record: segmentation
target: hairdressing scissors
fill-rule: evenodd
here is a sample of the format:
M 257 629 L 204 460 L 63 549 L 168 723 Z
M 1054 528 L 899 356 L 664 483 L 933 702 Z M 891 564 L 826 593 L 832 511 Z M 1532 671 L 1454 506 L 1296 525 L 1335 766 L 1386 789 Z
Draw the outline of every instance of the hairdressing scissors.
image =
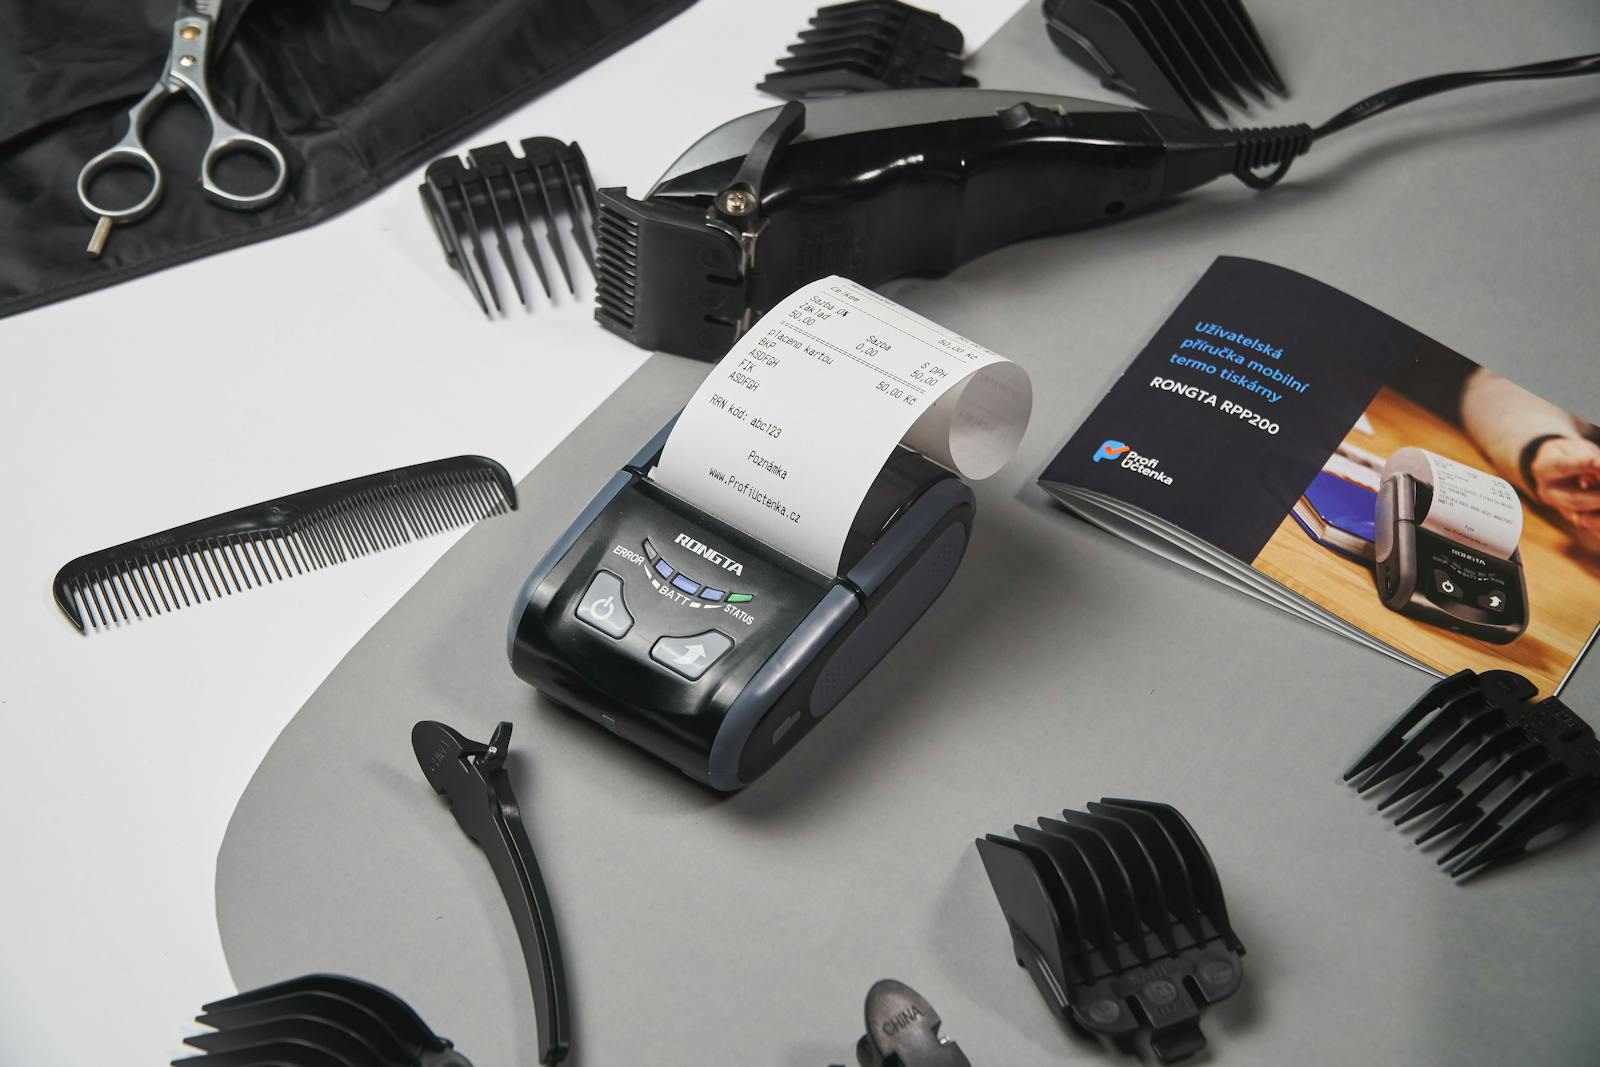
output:
M 211 39 L 224 0 L 180 0 L 169 53 L 161 77 L 128 112 L 128 131 L 119 142 L 86 162 L 77 179 L 77 192 L 81 205 L 97 222 L 86 252 L 91 257 L 99 257 L 114 223 L 132 223 L 152 212 L 164 191 L 161 169 L 142 141 L 142 131 L 160 104 L 174 93 L 186 92 L 206 116 L 212 136 L 200 163 L 200 182 L 203 193 L 213 202 L 231 209 L 245 211 L 261 209 L 279 198 L 287 183 L 287 162 L 278 147 L 265 139 L 238 129 L 220 117 L 211 98 L 205 67 Z M 88 188 L 96 175 L 115 165 L 133 165 L 149 172 L 152 186 L 142 200 L 128 208 L 111 209 L 93 202 Z M 231 192 L 219 186 L 213 171 L 219 157 L 239 149 L 266 156 L 276 176 L 266 190 L 249 194 Z

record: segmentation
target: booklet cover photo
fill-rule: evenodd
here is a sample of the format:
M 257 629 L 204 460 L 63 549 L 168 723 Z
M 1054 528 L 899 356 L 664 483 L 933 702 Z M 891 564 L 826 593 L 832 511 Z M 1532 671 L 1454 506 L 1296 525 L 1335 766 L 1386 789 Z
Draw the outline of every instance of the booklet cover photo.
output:
M 1525 675 L 1547 693 L 1558 691 L 1600 628 L 1600 432 L 1591 422 L 1535 395 L 1356 299 L 1303 275 L 1259 261 L 1227 257 L 1216 260 L 1046 469 L 1039 483 L 1069 508 L 1102 527 L 1334 631 L 1435 673 L 1503 668 Z

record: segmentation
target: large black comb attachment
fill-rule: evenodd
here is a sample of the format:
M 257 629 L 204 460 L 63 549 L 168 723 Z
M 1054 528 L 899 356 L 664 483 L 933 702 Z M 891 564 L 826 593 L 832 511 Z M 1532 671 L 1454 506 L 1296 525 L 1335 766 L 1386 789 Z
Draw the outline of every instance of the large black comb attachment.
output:
M 483 456 L 460 456 L 382 472 L 267 501 L 169 529 L 70 561 L 54 577 L 54 597 L 61 611 L 81 632 L 97 631 L 279 581 L 516 509 L 515 487 L 503 466 Z
M 1229 921 L 1220 883 L 1204 845 L 1181 814 L 1167 804 L 1107 797 L 1084 812 L 1067 810 L 1061 819 L 1040 818 L 1038 828 L 1017 825 L 1014 838 L 990 834 L 976 844 L 1012 934 L 1015 953 L 1052 1010 L 1076 1027 L 1130 1054 L 1147 1048 L 1162 1064 L 1182 1060 L 1206 1047 L 1199 1023 L 1201 1007 L 1230 996 L 1240 985 L 1244 950 Z
M 1440 849 L 1435 862 L 1459 880 L 1512 861 L 1600 817 L 1600 744 L 1592 728 L 1556 697 L 1536 702 L 1537 688 L 1522 676 L 1506 671 L 1474 672 L 1466 669 L 1430 687 L 1343 775 L 1363 793 L 1381 790 L 1379 809 L 1388 812 L 1399 826 L 1418 833 L 1416 843 Z
M 506 142 L 471 149 L 464 159 L 449 155 L 429 163 L 419 192 L 450 267 L 462 276 L 479 307 L 489 318 L 504 308 L 490 259 L 490 238 L 519 303 L 531 308 L 531 287 L 525 287 L 513 248 L 513 233 L 547 299 L 554 301 L 550 270 L 540 250 L 539 236 L 570 294 L 576 295 L 576 284 L 562 234 L 564 229 L 592 273 L 595 268 L 595 189 L 584 154 L 576 142 L 566 143 L 547 136 L 522 139 L 519 154 Z
M 1269 93 L 1286 97 L 1287 88 L 1241 0 L 1044 0 L 1043 7 L 1048 33 L 1062 53 L 1100 78 L 1104 87 L 1134 96 L 1144 107 L 1176 114 L 1190 114 L 1204 124 L 1208 112 L 1228 122 L 1228 108 L 1248 113 L 1252 101 L 1264 101 Z
M 958 28 L 935 14 L 895 0 L 858 0 L 821 7 L 810 20 L 810 26 L 776 63 L 778 70 L 768 75 L 756 88 L 779 97 L 793 100 L 888 89 L 964 86 L 977 86 L 977 80 L 963 73 L 963 35 Z
M 211 1029 L 184 1042 L 202 1053 L 172 1061 L 173 1067 L 448 1067 L 471 1067 L 470 1061 L 453 1049 L 451 1042 L 435 1034 L 405 1002 L 383 988 L 342 975 L 313 974 L 263 987 L 205 1005 L 196 1022 Z

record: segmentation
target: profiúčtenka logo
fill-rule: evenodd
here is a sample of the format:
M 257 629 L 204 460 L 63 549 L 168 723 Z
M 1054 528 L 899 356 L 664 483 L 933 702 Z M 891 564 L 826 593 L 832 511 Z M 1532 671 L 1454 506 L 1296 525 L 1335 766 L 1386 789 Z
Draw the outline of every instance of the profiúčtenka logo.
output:
M 1116 460 L 1122 455 L 1130 450 L 1130 446 L 1124 442 L 1112 439 L 1104 441 L 1095 452 L 1093 459 L 1097 463 L 1103 460 Z
M 1110 460 L 1118 467 L 1151 479 L 1165 485 L 1173 484 L 1173 478 L 1161 469 L 1160 462 L 1156 457 L 1143 455 L 1124 442 L 1112 439 L 1104 441 L 1094 453 L 1093 460 L 1097 463 L 1103 460 Z

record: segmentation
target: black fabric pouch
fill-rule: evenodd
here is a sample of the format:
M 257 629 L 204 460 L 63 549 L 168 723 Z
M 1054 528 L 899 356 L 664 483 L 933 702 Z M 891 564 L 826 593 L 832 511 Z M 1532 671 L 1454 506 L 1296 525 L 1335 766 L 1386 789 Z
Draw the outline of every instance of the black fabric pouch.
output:
M 211 93 L 222 118 L 279 146 L 289 165 L 288 187 L 280 199 L 258 212 L 230 211 L 203 198 L 197 176 L 209 133 L 202 113 L 180 93 L 146 127 L 144 141 L 162 168 L 166 190 L 152 214 L 133 224 L 115 226 L 98 261 L 84 252 L 94 221 L 79 204 L 75 186 L 82 164 L 124 136 L 127 111 L 156 81 L 166 57 L 178 6 L 173 0 L 84 0 L 69 4 L 0 0 L 0 317 L 312 224 L 353 205 L 425 162 L 467 134 L 604 58 L 689 6 L 694 0 L 398 0 L 386 11 L 369 10 L 346 0 L 230 0 L 223 4 L 209 59 Z M 119 166 L 94 180 L 93 196 L 110 208 L 135 203 L 149 186 L 142 172 Z M 243 152 L 221 159 L 218 175 L 232 189 L 265 188 L 267 164 Z

